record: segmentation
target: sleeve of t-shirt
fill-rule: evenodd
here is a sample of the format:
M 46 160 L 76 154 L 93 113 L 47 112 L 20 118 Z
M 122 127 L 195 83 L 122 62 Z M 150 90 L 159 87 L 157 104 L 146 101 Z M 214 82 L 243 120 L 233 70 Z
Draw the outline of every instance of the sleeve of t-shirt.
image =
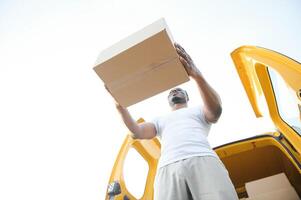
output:
M 161 138 L 161 131 L 159 123 L 159 118 L 158 117 L 153 119 L 150 121 L 150 122 L 154 124 L 156 131 L 157 134 L 155 135 Z
M 206 120 L 203 109 L 203 106 L 197 106 L 197 107 L 200 111 L 200 118 L 203 123 L 208 126 L 211 126 L 211 123 Z

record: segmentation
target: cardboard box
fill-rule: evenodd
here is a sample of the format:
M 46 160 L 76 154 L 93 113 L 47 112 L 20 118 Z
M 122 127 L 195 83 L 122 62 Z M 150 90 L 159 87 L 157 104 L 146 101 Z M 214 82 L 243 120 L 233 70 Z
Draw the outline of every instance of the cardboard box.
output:
M 289 200 L 299 200 L 299 198 L 295 190 L 291 185 L 289 181 L 284 173 L 283 173 L 268 177 L 254 181 L 246 183 L 245 187 L 249 197 L 249 198 L 246 199 L 253 200 L 284 200 L 282 199 Z
M 127 107 L 169 89 L 190 80 L 184 67 L 180 61 L 174 46 L 174 42 L 164 19 L 160 19 L 152 24 L 122 40 L 109 48 L 101 52 L 96 62 L 95 71 L 105 84 L 113 96 L 122 107 Z
M 296 192 L 293 187 L 290 187 L 282 189 L 272 191 L 270 192 L 259 194 L 256 196 L 254 196 L 247 199 L 250 200 L 300 200 Z

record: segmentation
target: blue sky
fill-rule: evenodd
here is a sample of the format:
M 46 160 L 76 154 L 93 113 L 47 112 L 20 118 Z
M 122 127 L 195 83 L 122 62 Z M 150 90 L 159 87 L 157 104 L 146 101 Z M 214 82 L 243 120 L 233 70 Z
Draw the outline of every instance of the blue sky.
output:
M 0 131 L 0 199 L 103 199 L 108 179 L 117 153 L 127 131 L 115 110 L 112 100 L 102 86 L 101 81 L 92 69 L 99 52 L 134 32 L 162 17 L 166 19 L 175 40 L 184 46 L 208 81 L 219 93 L 223 102 L 223 114 L 218 124 L 213 127 L 209 137 L 210 144 L 214 146 L 274 129 L 268 119 L 256 119 L 241 85 L 230 56 L 231 51 L 242 45 L 255 45 L 275 50 L 291 57 L 300 62 L 301 30 L 301 2 L 296 0 L 236 1 L 135 1 L 30 1 L 0 1 L 0 118 L 1 122 Z M 128 108 L 135 118 L 143 117 L 148 121 L 162 112 L 169 112 L 165 93 Z M 192 105 L 201 104 L 201 100 L 193 82 L 182 85 L 189 93 Z

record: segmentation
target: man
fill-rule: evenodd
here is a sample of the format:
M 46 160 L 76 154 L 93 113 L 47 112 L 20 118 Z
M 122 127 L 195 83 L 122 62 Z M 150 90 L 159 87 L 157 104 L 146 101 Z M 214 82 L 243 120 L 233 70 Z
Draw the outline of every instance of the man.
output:
M 172 112 L 164 116 L 158 117 L 151 122 L 147 122 L 139 124 L 133 119 L 127 109 L 116 103 L 116 106 L 125 124 L 132 133 L 133 137 L 139 139 L 150 139 L 157 136 L 161 137 L 161 155 L 155 182 L 155 200 L 186 200 L 190 199 L 199 200 L 229 200 L 238 199 L 235 189 L 230 179 L 227 171 L 217 155 L 210 146 L 207 139 L 211 124 L 217 122 L 222 112 L 221 101 L 218 94 L 211 88 L 195 65 L 191 58 L 179 44 L 175 44 L 178 55 L 188 74 L 196 83 L 203 101 L 203 106 L 188 108 L 188 96 L 186 91 L 179 88 L 171 90 L 168 96 L 168 99 Z

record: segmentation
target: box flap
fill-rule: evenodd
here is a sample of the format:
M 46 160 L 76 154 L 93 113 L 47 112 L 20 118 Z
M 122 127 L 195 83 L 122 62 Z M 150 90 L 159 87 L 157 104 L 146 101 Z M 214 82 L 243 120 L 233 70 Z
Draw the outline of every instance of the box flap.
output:
M 111 46 L 101 52 L 98 57 L 96 61 L 95 65 L 97 65 L 106 61 L 110 59 L 124 51 L 138 44 L 156 34 L 164 30 L 166 31 L 168 35 L 172 42 L 173 44 L 174 42 L 171 33 L 168 27 L 164 18 L 162 18 L 134 33 L 125 38 Z
M 103 81 L 109 86 L 113 82 L 117 80 L 123 79 L 126 77 L 131 78 L 136 75 L 140 73 L 141 71 L 150 69 L 159 65 L 167 61 L 178 57 L 175 49 L 166 31 L 161 31 L 155 35 L 134 46 L 106 61 L 97 65 L 94 69 Z

